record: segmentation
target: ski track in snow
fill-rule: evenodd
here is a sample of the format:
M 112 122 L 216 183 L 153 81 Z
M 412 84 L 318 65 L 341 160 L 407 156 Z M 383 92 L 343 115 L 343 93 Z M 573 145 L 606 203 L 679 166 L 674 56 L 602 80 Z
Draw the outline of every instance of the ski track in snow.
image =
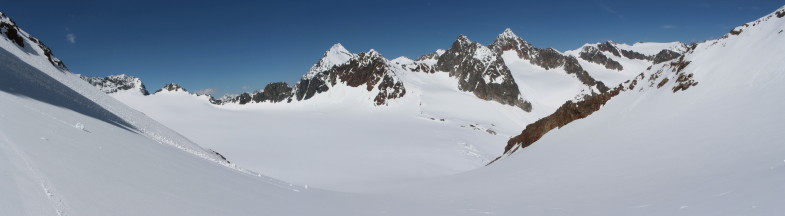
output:
M 4 132 L 0 131 L 0 138 L 1 136 L 7 148 L 11 150 L 21 161 L 26 167 L 30 173 L 30 176 L 34 178 L 38 182 L 41 187 L 42 191 L 46 196 L 52 203 L 52 207 L 56 212 L 60 216 L 67 216 L 67 207 L 66 203 L 60 196 L 56 194 L 52 186 L 48 182 L 45 176 L 40 173 L 35 167 L 27 155 L 21 151 L 16 147 L 17 144 L 13 142 L 6 136 Z M 49 140 L 43 140 L 46 142 Z

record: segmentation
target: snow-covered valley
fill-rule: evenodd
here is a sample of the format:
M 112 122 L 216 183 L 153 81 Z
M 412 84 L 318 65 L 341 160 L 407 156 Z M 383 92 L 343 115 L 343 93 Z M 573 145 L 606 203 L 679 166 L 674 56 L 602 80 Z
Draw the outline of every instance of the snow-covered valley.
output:
M 165 88 L 148 96 L 139 78 L 121 76 L 128 88 L 82 80 L 86 78 L 69 72 L 46 48 L 3 16 L 0 58 L 0 192 L 0 214 L 7 215 L 778 215 L 785 211 L 785 133 L 785 101 L 779 99 L 785 88 L 785 6 L 720 38 L 691 45 L 678 43 L 590 44 L 564 53 L 533 47 L 507 29 L 487 48 L 460 35 L 450 50 L 441 50 L 414 60 L 402 57 L 389 61 L 375 51 L 353 54 L 340 45 L 333 46 L 303 78 L 285 91 L 259 90 L 248 95 L 263 100 L 247 100 L 239 96 L 218 101 L 210 96 L 193 94 L 181 88 Z M 595 112 L 550 131 L 532 145 L 504 155 L 508 142 L 530 124 L 563 108 L 562 104 L 604 94 L 603 87 L 624 89 Z M 463 61 L 453 66 L 456 56 Z

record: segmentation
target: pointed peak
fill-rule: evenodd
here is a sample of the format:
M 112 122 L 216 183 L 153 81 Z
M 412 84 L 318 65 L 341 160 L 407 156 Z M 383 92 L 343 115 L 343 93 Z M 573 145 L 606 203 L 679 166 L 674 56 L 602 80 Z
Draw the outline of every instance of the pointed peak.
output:
M 466 36 L 462 34 L 460 34 L 457 38 L 456 40 L 464 42 L 471 42 L 471 40 Z
M 519 38 L 510 28 L 506 28 L 498 37 L 499 38 L 513 38 L 511 39 Z
M 349 51 L 340 43 L 336 43 L 327 51 L 330 52 L 340 52 L 349 53 Z
M 381 57 L 381 54 L 377 51 L 375 49 L 371 49 L 365 53 L 367 56 L 372 57 Z
M 164 91 L 175 92 L 181 91 L 186 92 L 188 91 L 178 84 L 174 83 L 170 83 L 165 85 L 160 89 L 156 91 L 156 93 Z

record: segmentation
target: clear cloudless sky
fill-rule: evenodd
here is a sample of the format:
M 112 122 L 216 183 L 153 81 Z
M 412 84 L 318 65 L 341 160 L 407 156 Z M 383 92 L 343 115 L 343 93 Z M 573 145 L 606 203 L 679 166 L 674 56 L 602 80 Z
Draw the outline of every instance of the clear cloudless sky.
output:
M 766 15 L 785 4 L 783 0 L 741 0 L 731 1 L 715 0 L 695 1 L 689 0 L 625 1 L 603 0 L 568 1 L 548 0 L 526 1 L 485 0 L 421 1 L 293 1 L 116 1 L 66 1 L 7 0 L 0 4 L 0 10 L 13 19 L 23 29 L 45 42 L 72 72 L 93 76 L 104 76 L 124 73 L 142 78 L 151 92 L 168 83 L 179 83 L 191 91 L 215 89 L 214 95 L 259 90 L 268 82 L 283 81 L 291 83 L 297 80 L 335 43 L 341 43 L 352 52 L 363 52 L 374 48 L 390 59 L 400 56 L 415 58 L 441 48 L 447 49 L 459 34 L 467 35 L 472 40 L 487 44 L 506 28 L 510 28 L 524 39 L 538 47 L 552 47 L 562 51 L 575 49 L 584 44 L 610 40 L 630 44 L 639 41 L 666 42 L 672 41 L 697 42 L 720 37 L 734 27 Z

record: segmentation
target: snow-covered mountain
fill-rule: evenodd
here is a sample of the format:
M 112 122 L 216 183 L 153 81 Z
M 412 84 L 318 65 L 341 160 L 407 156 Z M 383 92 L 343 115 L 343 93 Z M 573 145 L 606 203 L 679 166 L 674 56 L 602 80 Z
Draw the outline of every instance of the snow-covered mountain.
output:
M 245 102 L 218 102 L 210 96 L 193 94 L 172 83 L 153 94 L 143 95 L 139 79 L 88 79 L 106 89 L 95 88 L 67 70 L 41 45 L 4 16 L 0 50 L 0 164 L 0 210 L 9 215 L 259 215 L 778 215 L 785 210 L 785 172 L 783 136 L 785 102 L 778 99 L 785 90 L 785 6 L 758 20 L 739 26 L 721 38 L 685 46 L 679 43 L 589 44 L 570 52 L 535 48 L 507 30 L 490 46 L 477 45 L 461 35 L 452 47 L 412 60 L 404 57 L 387 60 L 375 51 L 353 54 L 335 45 L 303 79 L 318 85 L 292 86 L 279 83 L 244 97 Z M 515 103 L 523 101 L 530 103 L 531 111 Z M 520 95 L 511 98 L 514 83 Z M 472 88 L 461 83 L 475 83 L 483 88 Z M 451 66 L 455 56 L 466 58 Z M 483 166 L 501 154 L 499 161 Z M 382 104 L 376 100 L 379 95 L 386 97 Z
M 262 90 L 216 99 L 206 95 L 191 94 L 178 85 L 170 84 L 150 95 L 140 94 L 138 90 L 120 90 L 109 94 L 115 98 L 145 113 L 204 145 L 216 150 L 237 164 L 291 182 L 338 190 L 364 190 L 382 182 L 403 178 L 412 179 L 448 175 L 481 167 L 503 153 L 505 143 L 527 125 L 552 113 L 567 100 L 580 100 L 609 90 L 603 83 L 592 78 L 575 57 L 550 49 L 535 48 L 507 28 L 492 44 L 487 46 L 471 41 L 465 36 L 459 36 L 449 49 L 436 51 L 413 60 L 404 57 L 388 60 L 375 50 L 354 54 L 340 44 L 333 45 L 296 84 L 270 83 Z M 355 161 L 367 161 L 360 166 Z
M 102 78 L 98 77 L 92 77 L 80 75 L 80 78 L 97 87 L 102 91 L 106 93 L 113 93 L 124 90 L 133 90 L 138 92 L 144 95 L 149 95 L 149 93 L 140 79 L 136 77 L 130 76 L 123 74 L 118 75 L 114 75 Z
M 252 215 L 261 212 L 273 214 L 317 214 L 339 206 L 318 207 L 319 203 L 310 201 L 326 194 L 285 183 L 230 164 L 212 150 L 202 148 L 188 139 L 118 101 L 66 70 L 44 45 L 14 24 L 8 17 L 0 13 L 0 104 L 0 198 L 0 215 Z M 116 87 L 122 91 L 140 93 L 141 84 L 125 90 L 127 86 L 121 82 L 139 83 L 130 78 L 114 77 L 103 81 L 114 83 L 103 87 Z M 297 203 L 310 206 L 307 210 L 289 203 Z

